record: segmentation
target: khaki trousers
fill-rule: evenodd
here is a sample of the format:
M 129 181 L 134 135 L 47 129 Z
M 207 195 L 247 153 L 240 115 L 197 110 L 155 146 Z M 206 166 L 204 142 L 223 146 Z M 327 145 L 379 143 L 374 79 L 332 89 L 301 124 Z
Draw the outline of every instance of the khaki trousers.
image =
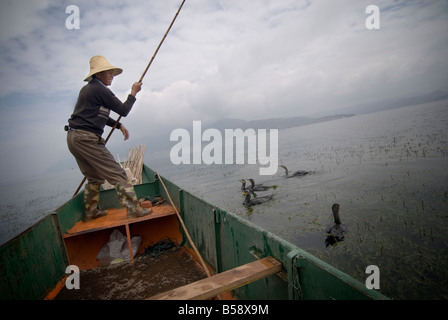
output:
M 105 142 L 104 139 L 93 133 L 83 130 L 70 130 L 67 134 L 67 144 L 70 151 L 74 156 L 81 171 L 90 184 L 103 184 L 107 180 L 110 184 L 115 185 L 120 182 L 125 183 L 127 180 L 127 176 L 125 170 L 117 163 L 112 155 L 105 146 Z

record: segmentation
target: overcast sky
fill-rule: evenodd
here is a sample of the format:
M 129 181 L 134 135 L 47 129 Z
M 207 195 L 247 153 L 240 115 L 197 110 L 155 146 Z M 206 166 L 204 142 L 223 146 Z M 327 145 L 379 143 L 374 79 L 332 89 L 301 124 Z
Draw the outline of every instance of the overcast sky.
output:
M 130 129 L 131 139 L 124 143 L 120 132 L 116 132 L 108 145 L 112 149 L 119 144 L 127 148 L 146 143 L 139 138 L 173 127 L 190 128 L 194 119 L 209 123 L 224 118 L 258 119 L 283 116 L 302 116 L 336 114 L 339 108 L 380 100 L 448 89 L 448 1 L 322 0 L 317 1 L 281 0 L 187 0 L 172 29 L 144 80 L 144 85 L 131 112 L 123 122 Z M 45 0 L 0 0 L 0 78 L 0 142 L 1 156 L 0 181 L 41 173 L 54 162 L 71 157 L 66 145 L 66 134 L 62 129 L 71 114 L 79 92 L 89 71 L 89 58 L 95 55 L 103 55 L 113 64 L 124 69 L 123 73 L 114 79 L 111 89 L 121 100 L 125 99 L 133 82 L 138 80 L 180 5 L 181 0 L 139 0 L 127 1 L 109 0 L 67 1 Z M 380 10 L 380 30 L 367 30 L 365 23 L 370 14 L 366 14 L 366 6 L 375 4 Z M 66 20 L 69 16 L 65 8 L 74 4 L 80 9 L 80 29 L 66 29 Z

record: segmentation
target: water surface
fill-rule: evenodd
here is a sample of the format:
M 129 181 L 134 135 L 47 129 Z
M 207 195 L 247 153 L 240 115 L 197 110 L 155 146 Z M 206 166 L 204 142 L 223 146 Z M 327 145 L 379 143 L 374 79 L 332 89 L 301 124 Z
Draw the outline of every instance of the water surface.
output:
M 182 187 L 212 203 L 236 214 L 282 237 L 363 282 L 366 278 L 365 270 L 368 265 L 377 265 L 380 270 L 380 292 L 394 299 L 448 299 L 448 101 L 440 101 L 283 130 L 279 130 L 279 163 L 287 166 L 291 172 L 301 169 L 312 172 L 304 177 L 285 178 L 283 168 L 272 176 L 260 176 L 258 165 L 189 165 L 175 166 L 170 163 L 168 153 L 146 153 L 145 163 Z M 25 182 L 0 186 L 2 209 L 0 217 L 1 244 L 18 234 L 69 199 L 83 177 L 76 168 L 65 172 L 35 178 Z M 272 201 L 248 210 L 243 205 L 240 178 L 254 178 L 257 183 L 278 186 L 276 190 L 258 193 L 257 195 L 274 194 Z M 325 229 L 333 222 L 331 207 L 334 202 L 341 205 L 340 217 L 349 230 L 343 241 L 327 246 Z
M 236 213 L 278 235 L 365 283 L 366 276 L 365 270 L 368 265 L 377 265 L 380 270 L 380 292 L 396 299 L 433 299 L 448 298 L 448 163 L 448 101 L 442 101 L 352 117 L 279 131 L 279 162 L 287 166 L 290 172 L 301 169 L 313 172 L 306 176 L 286 179 L 282 168 L 273 176 L 258 176 L 258 167 L 254 165 L 186 166 L 167 169 L 167 175 L 177 183 L 210 202 Z M 241 178 L 254 178 L 256 182 L 268 185 L 279 185 L 276 190 L 257 193 L 261 195 L 274 194 L 274 200 L 249 210 L 242 206 L 243 197 L 239 189 Z M 333 223 L 331 207 L 334 202 L 341 205 L 341 220 L 349 229 L 344 240 L 333 246 L 325 246 L 326 228 Z

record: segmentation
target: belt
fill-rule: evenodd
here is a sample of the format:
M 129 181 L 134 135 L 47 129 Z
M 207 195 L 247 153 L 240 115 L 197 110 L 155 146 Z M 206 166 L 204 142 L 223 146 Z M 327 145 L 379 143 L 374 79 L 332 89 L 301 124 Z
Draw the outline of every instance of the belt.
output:
M 69 131 L 75 131 L 76 129 L 71 127 L 67 125 L 65 125 L 64 128 L 64 130 L 68 132 Z

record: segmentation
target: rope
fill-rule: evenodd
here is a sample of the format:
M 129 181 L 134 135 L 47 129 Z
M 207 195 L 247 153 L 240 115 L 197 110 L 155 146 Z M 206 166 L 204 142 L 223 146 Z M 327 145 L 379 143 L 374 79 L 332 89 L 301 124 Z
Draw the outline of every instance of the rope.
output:
M 167 253 L 171 254 L 179 250 L 180 246 L 175 242 L 168 238 L 167 239 L 163 239 L 154 244 L 149 246 L 145 248 L 144 253 L 140 256 L 138 260 L 135 260 L 134 265 L 135 269 L 141 271 L 145 271 L 149 266 L 150 262 L 152 262 L 159 258 L 162 254 Z

